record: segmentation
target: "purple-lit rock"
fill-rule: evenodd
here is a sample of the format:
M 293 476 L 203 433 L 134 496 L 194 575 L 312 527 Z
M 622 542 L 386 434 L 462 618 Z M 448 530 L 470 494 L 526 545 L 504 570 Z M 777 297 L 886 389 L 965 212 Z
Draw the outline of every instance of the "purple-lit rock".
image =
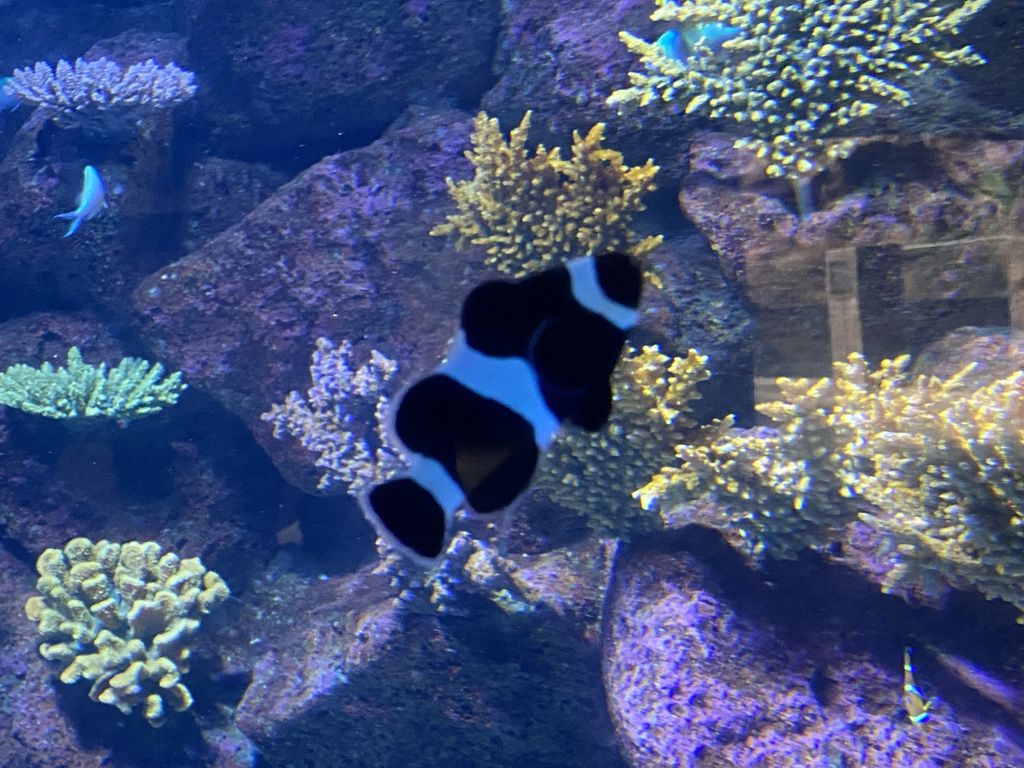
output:
M 591 768 L 622 768 L 611 742 L 601 693 L 596 631 L 611 558 L 605 546 L 591 543 L 570 552 L 520 559 L 516 579 L 530 589 L 532 610 L 504 609 L 478 592 L 451 593 L 464 610 L 442 616 L 413 610 L 396 597 L 400 590 L 390 573 L 364 571 L 345 577 L 310 583 L 293 574 L 269 572 L 247 598 L 262 609 L 244 611 L 221 640 L 228 663 L 253 670 L 252 681 L 238 708 L 235 720 L 270 765 L 327 768 L 352 764 L 364 768 L 466 766 L 482 768 L 587 766 Z
M 810 182 L 813 209 L 799 217 L 795 193 L 789 183 L 764 176 L 765 161 L 757 159 L 752 151 L 734 149 L 732 137 L 707 132 L 697 137 L 690 146 L 690 174 L 685 178 L 679 195 L 680 205 L 717 252 L 726 273 L 745 283 L 754 301 L 770 306 L 791 299 L 793 292 L 803 294 L 803 301 L 824 303 L 824 283 L 815 276 L 822 272 L 821 255 L 826 248 L 888 244 L 902 245 L 961 236 L 1001 234 L 1007 213 L 993 180 L 1019 175 L 1024 167 L 1024 142 L 880 137 L 861 140 L 848 161 L 831 161 L 828 171 Z
M 27 564 L 20 562 L 8 551 L 0 549 L 0 588 L 6 597 L 0 604 L 0 624 L 3 628 L 4 651 L 0 656 L 0 758 L 5 768 L 48 768 L 59 765 L 68 768 L 99 768 L 110 763 L 111 749 L 95 744 L 86 748 L 81 742 L 73 724 L 65 715 L 53 690 L 53 667 L 36 652 L 39 638 L 35 625 L 25 618 L 23 605 L 28 596 L 32 595 L 37 574 Z
M 527 0 L 510 5 L 508 23 L 500 41 L 497 63 L 501 73 L 500 79 L 484 96 L 482 108 L 509 128 L 517 124 L 526 110 L 534 110 L 533 125 L 538 135 L 548 132 L 564 136 L 575 130 L 585 130 L 597 121 L 611 123 L 614 134 L 619 125 L 629 125 L 634 131 L 640 127 L 642 118 L 664 128 L 666 123 L 665 116 L 632 114 L 620 118 L 605 102 L 612 91 L 627 86 L 629 71 L 636 61 L 618 38 L 618 30 L 628 29 L 641 34 L 652 33 L 656 25 L 648 19 L 654 5 L 648 0 L 624 0 L 596 4 L 587 0 L 553 3 L 542 0 Z
M 285 174 L 254 163 L 213 157 L 205 157 L 198 160 L 189 168 L 183 192 L 185 218 L 182 233 L 182 249 L 186 254 L 195 251 L 216 235 L 237 223 L 288 180 Z
M 944 683 L 927 724 L 913 724 L 902 709 L 902 637 L 925 637 L 931 630 L 896 598 L 877 595 L 875 588 L 834 567 L 825 568 L 808 558 L 759 577 L 736 554 L 691 528 L 688 534 L 624 554 L 619 559 L 605 619 L 604 672 L 609 708 L 624 757 L 635 768 L 695 768 L 712 765 L 784 768 L 840 766 L 941 768 L 961 764 L 965 755 L 985 755 L 985 766 L 1017 766 L 1022 752 L 1005 738 L 1006 714 L 978 704 L 972 693 L 942 677 L 931 662 L 922 678 L 931 696 L 938 681 Z M 1019 660 L 1006 663 L 1005 669 L 1019 668 Z M 1020 733 L 1019 722 L 1009 729 Z
M 491 67 L 498 32 L 500 7 L 498 0 L 378 0 L 332 3 L 304 0 L 282 3 L 277 0 L 231 0 L 206 4 L 194 13 L 192 47 L 195 67 L 209 76 L 200 78 L 199 104 L 203 118 L 211 124 L 214 148 L 238 155 L 282 151 L 287 163 L 294 155 L 311 161 L 344 147 L 358 146 L 379 133 L 411 104 L 437 102 L 473 105 L 492 80 Z
M 453 210 L 444 181 L 446 175 L 467 176 L 469 163 L 460 155 L 468 146 L 469 124 L 462 113 L 413 111 L 383 138 L 370 146 L 325 158 L 284 186 L 240 222 L 192 254 L 145 279 L 133 296 L 141 331 L 162 360 L 184 371 L 187 382 L 208 392 L 247 423 L 288 480 L 314 493 L 321 473 L 313 464 L 315 457 L 294 441 L 273 439 L 271 428 L 258 417 L 291 391 L 309 389 L 309 360 L 317 337 L 356 341 L 356 358 L 373 347 L 402 362 L 402 371 L 414 373 L 432 368 L 453 330 L 462 294 L 483 275 L 482 261 L 469 252 L 459 253 L 428 231 Z

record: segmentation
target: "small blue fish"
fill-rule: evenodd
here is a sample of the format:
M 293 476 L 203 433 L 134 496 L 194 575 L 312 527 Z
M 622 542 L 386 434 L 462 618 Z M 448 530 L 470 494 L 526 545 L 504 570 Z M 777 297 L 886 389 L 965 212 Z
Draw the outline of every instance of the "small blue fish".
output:
M 7 94 L 5 87 L 12 77 L 2 77 L 0 80 L 0 113 L 15 110 L 22 103 L 15 97 Z
M 682 61 L 695 53 L 698 46 L 708 48 L 714 53 L 719 52 L 724 42 L 735 37 L 740 33 L 742 29 L 715 22 L 700 25 L 681 31 L 672 29 L 662 34 L 655 42 L 667 58 Z
M 84 168 L 82 193 L 78 197 L 76 210 L 55 215 L 54 218 L 60 218 L 70 220 L 71 224 L 64 237 L 68 237 L 76 232 L 83 220 L 91 219 L 98 215 L 106 206 L 104 185 L 99 173 L 93 165 L 88 165 Z

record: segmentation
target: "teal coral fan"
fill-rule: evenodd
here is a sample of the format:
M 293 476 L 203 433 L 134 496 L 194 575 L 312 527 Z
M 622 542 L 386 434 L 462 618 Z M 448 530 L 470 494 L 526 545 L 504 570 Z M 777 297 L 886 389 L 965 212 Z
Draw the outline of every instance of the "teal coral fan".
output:
M 626 46 L 642 60 L 643 71 L 630 73 L 631 87 L 613 92 L 608 103 L 621 108 L 633 104 L 643 107 L 659 101 L 679 103 L 683 111 L 737 124 L 742 135 L 736 145 L 751 148 L 768 161 L 767 175 L 795 179 L 810 177 L 822 169 L 822 156 L 845 157 L 853 145 L 841 137 L 851 122 L 872 113 L 884 101 L 907 107 L 913 99 L 902 80 L 907 75 L 921 75 L 933 66 L 978 65 L 986 61 L 969 46 L 957 47 L 952 43 L 962 24 L 988 4 L 989 0 L 967 0 L 954 6 L 934 0 L 701 0 L 657 0 L 652 20 L 672 22 L 696 38 L 687 55 L 676 55 L 663 43 L 650 43 L 625 31 L 619 34 Z M 713 44 L 694 32 L 727 28 L 735 33 Z
M 972 382 L 973 363 L 949 378 L 909 375 L 907 356 L 885 361 L 872 372 L 861 356 L 852 354 L 848 362 L 835 364 L 835 377 L 816 381 L 779 379 L 784 401 L 757 406 L 777 425 L 775 430 L 732 431 L 730 420 L 705 428 L 703 441 L 677 447 L 680 466 L 666 468 L 635 494 L 648 508 L 660 506 L 664 517 L 669 503 L 709 493 L 719 505 L 722 525 L 738 529 L 753 553 L 789 558 L 807 546 L 823 546 L 842 537 L 845 529 L 858 519 L 885 534 L 887 548 L 880 554 L 890 565 L 883 587 L 895 591 L 912 584 L 937 592 L 947 585 L 975 589 L 990 598 L 1002 598 L 1024 612 L 1024 372 L 980 386 Z
M 122 359 L 118 365 L 108 371 L 106 364 L 96 366 L 85 363 L 78 348 L 73 346 L 68 353 L 66 367 L 55 367 L 47 361 L 39 369 L 23 364 L 11 366 L 0 374 L 0 404 L 55 419 L 113 419 L 126 420 L 151 414 L 176 403 L 180 394 L 187 386 L 182 380 L 182 372 L 175 372 L 165 377 L 163 365 L 139 358 L 129 357 Z

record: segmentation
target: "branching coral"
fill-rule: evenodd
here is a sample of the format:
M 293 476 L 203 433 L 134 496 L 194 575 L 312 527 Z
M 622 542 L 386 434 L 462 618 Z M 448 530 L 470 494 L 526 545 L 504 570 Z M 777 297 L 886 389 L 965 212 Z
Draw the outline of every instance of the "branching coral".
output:
M 989 597 L 1005 599 L 1024 611 L 1024 373 L 1019 372 L 979 388 L 969 383 L 970 365 L 948 379 L 905 376 L 906 358 L 893 362 L 893 371 L 868 374 L 858 359 L 844 369 L 842 383 L 863 401 L 868 381 L 885 396 L 870 399 L 870 410 L 853 403 L 872 420 L 872 451 L 860 450 L 869 467 L 856 475 L 855 491 L 879 511 L 860 514 L 861 519 L 888 534 L 896 564 L 885 585 L 892 589 L 907 581 L 929 586 L 937 577 L 956 587 L 974 588 Z
M 96 366 L 84 363 L 78 347 L 72 347 L 67 354 L 67 366 L 56 368 L 47 361 L 38 369 L 22 364 L 11 366 L 0 374 L 0 404 L 55 419 L 131 419 L 151 414 L 176 403 L 181 392 L 187 387 L 178 371 L 163 378 L 164 366 L 140 358 L 128 357 L 108 372 L 106 364 Z
M 629 225 L 634 214 L 644 209 L 641 198 L 654 189 L 653 178 L 659 168 L 649 160 L 641 167 L 626 166 L 620 153 L 602 146 L 604 126 L 597 123 L 585 137 L 574 131 L 571 159 L 564 160 L 558 147 L 548 151 L 542 144 L 531 154 L 526 144 L 531 115 L 528 111 L 506 142 L 497 121 L 481 113 L 475 119 L 472 150 L 466 152 L 476 171 L 473 180 L 458 182 L 448 179 L 448 187 L 460 210 L 430 232 L 437 236 L 457 235 L 456 246 L 461 249 L 468 243 L 486 248 L 488 265 L 518 277 L 541 267 L 552 261 L 612 250 L 627 250 L 640 258 L 660 245 L 661 237 L 636 238 Z
M 952 7 L 937 0 L 901 0 L 892 3 L 873 0 L 709 0 L 657 0 L 651 19 L 679 25 L 695 41 L 688 52 L 677 52 L 622 31 L 620 38 L 643 63 L 643 71 L 630 73 L 631 87 L 613 93 L 608 102 L 621 108 L 632 103 L 644 107 L 659 100 L 679 104 L 682 111 L 736 123 L 742 134 L 736 145 L 753 147 L 768 162 L 768 175 L 801 179 L 821 171 L 821 156 L 845 157 L 851 146 L 848 141 L 825 142 L 842 134 L 851 122 L 869 114 L 885 101 L 907 106 L 913 99 L 902 78 L 922 74 L 933 66 L 978 65 L 985 60 L 968 46 L 956 47 L 952 43 L 961 26 L 990 0 L 967 0 Z M 730 30 L 725 40 L 712 42 L 713 34 L 701 35 L 702 30 Z
M 274 404 L 269 411 L 261 415 L 262 420 L 273 425 L 275 437 L 280 438 L 286 433 L 298 438 L 304 447 L 319 455 L 315 465 L 325 470 L 318 486 L 323 490 L 338 482 L 345 483 L 353 496 L 367 484 L 381 481 L 398 462 L 387 443 L 384 423 L 388 399 L 384 394 L 385 386 L 398 370 L 397 363 L 374 349 L 367 361 L 357 369 L 353 369 L 353 346 L 347 339 L 337 348 L 328 338 L 320 337 L 312 356 L 310 374 L 313 384 L 305 398 L 297 391 L 291 392 L 282 404 Z M 370 411 L 376 413 L 376 436 L 370 438 L 357 420 Z
M 884 533 L 891 546 L 884 554 L 893 562 L 884 586 L 894 590 L 911 581 L 927 588 L 943 582 L 1007 600 L 1024 611 L 1024 376 L 1020 372 L 981 387 L 970 383 L 973 364 L 949 378 L 907 375 L 908 356 L 885 362 L 871 372 L 862 357 L 854 354 L 847 363 L 836 363 L 834 378 L 816 381 L 779 379 L 785 401 L 758 406 L 777 426 L 776 430 L 731 431 L 729 420 L 705 429 L 703 442 L 676 447 L 682 466 L 664 469 L 636 494 L 648 509 L 709 491 L 722 508 L 723 524 L 739 527 L 754 553 L 787 558 L 806 546 L 821 546 L 842 536 L 846 525 L 860 519 Z
M 180 679 L 189 671 L 190 642 L 204 616 L 230 595 L 228 588 L 218 574 L 206 570 L 198 558 L 182 559 L 172 553 L 164 553 L 156 542 L 115 544 L 105 540 L 96 543 L 84 538 L 75 538 L 62 549 L 46 549 L 37 560 L 39 596 L 30 597 L 25 606 L 26 616 L 37 623 L 44 640 L 38 649 L 44 658 L 66 665 L 59 678 L 66 684 L 85 679 L 92 682 L 89 697 L 128 713 L 141 703 L 144 717 L 155 727 L 163 723 L 166 703 L 179 712 L 191 707 L 192 695 Z
M 732 431 L 731 417 L 704 427 L 693 445 L 678 445 L 675 452 L 682 465 L 665 468 L 634 495 L 650 510 L 670 499 L 677 500 L 708 492 L 720 503 L 728 525 L 738 530 L 755 555 L 769 554 L 777 558 L 794 557 L 801 549 L 839 538 L 846 524 L 856 517 L 857 509 L 844 494 L 846 446 L 828 413 L 836 395 L 830 379 L 817 381 L 780 379 L 778 383 L 787 401 L 758 405 L 758 409 L 778 424 L 778 430 L 753 430 L 744 434 Z
M 508 613 L 525 613 L 533 611 L 539 602 L 537 591 L 517 578 L 518 567 L 514 561 L 501 555 L 491 544 L 476 538 L 463 530 L 454 535 L 442 561 L 429 574 L 416 576 L 398 596 L 410 609 L 418 612 L 454 615 L 469 615 L 470 607 L 464 604 L 464 598 L 470 594 L 483 596 Z M 401 574 L 395 574 L 395 578 L 402 578 Z
M 630 495 L 636 487 L 670 459 L 681 430 L 695 425 L 686 415 L 690 411 L 689 402 L 701 398 L 696 385 L 710 376 L 706 368 L 707 358 L 690 349 L 686 358 L 668 357 L 656 346 L 647 346 L 640 350 L 628 349 L 616 370 L 612 382 L 615 403 L 609 424 L 599 432 L 567 431 L 557 439 L 539 472 L 538 483 L 556 502 L 585 514 L 589 525 L 603 535 L 623 537 L 657 528 L 661 520 L 643 509 Z
M 87 126 L 101 133 L 122 133 L 133 124 L 132 113 L 142 109 L 168 108 L 191 98 L 196 93 L 195 74 L 172 64 L 162 66 L 152 59 L 123 68 L 118 62 L 105 58 L 89 61 L 79 58 L 73 64 L 61 59 L 54 69 L 48 62 L 40 62 L 31 67 L 16 70 L 3 86 L 4 93 L 32 106 L 46 106 L 56 109 L 61 117 Z

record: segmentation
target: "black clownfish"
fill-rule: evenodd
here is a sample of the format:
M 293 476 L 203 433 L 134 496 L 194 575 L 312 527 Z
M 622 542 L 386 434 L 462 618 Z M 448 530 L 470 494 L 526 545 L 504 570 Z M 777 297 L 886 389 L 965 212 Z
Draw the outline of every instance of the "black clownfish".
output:
M 463 304 L 460 325 L 446 360 L 431 374 L 411 385 L 398 399 L 392 421 L 393 433 L 410 464 L 407 472 L 369 489 L 359 499 L 365 515 L 387 543 L 418 564 L 428 568 L 441 558 L 449 542 L 454 514 L 460 506 L 481 516 L 495 515 L 508 507 L 528 489 L 540 458 L 566 420 L 593 433 L 605 425 L 612 408 L 610 377 L 622 351 L 627 331 L 637 322 L 643 277 L 641 265 L 621 252 L 579 258 L 514 282 L 502 280 L 483 283 L 470 292 Z

